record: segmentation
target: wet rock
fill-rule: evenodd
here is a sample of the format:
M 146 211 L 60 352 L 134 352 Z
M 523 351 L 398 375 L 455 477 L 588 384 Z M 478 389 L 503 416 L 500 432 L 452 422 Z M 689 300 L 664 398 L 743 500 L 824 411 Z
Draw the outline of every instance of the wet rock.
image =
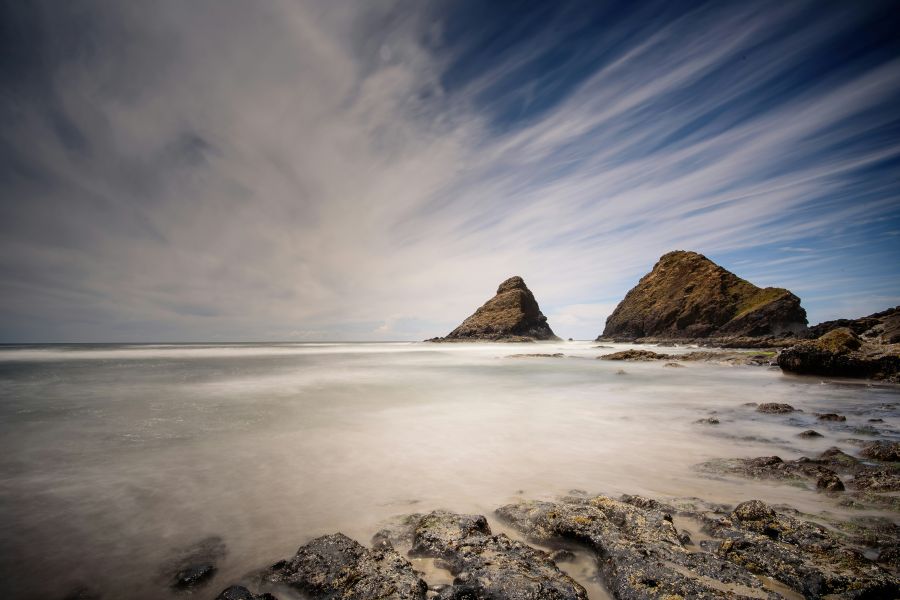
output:
M 661 354 L 646 350 L 626 350 L 596 357 L 601 360 L 620 361 L 652 361 L 673 358 L 671 355 Z
M 805 438 L 818 438 L 823 437 L 821 434 L 814 430 L 807 430 L 798 434 L 798 437 Z
M 184 589 L 197 587 L 205 583 L 212 578 L 216 571 L 216 566 L 208 564 L 203 564 L 191 565 L 179 571 L 175 576 L 174 587 Z
M 719 420 L 713 417 L 709 417 L 709 418 L 700 419 L 693 422 L 696 424 L 701 424 L 716 425 L 721 424 Z
M 704 256 L 695 252 L 675 251 L 663 255 L 652 269 L 625 297 L 608 318 L 601 338 L 705 338 L 713 336 L 759 336 L 806 330 L 806 315 L 798 298 L 787 290 L 778 288 L 759 288 L 717 265 Z
M 802 482 L 811 481 L 816 482 L 816 488 L 829 491 L 839 491 L 843 489 L 843 484 L 834 471 L 823 463 L 807 459 L 799 459 L 795 461 L 784 461 L 777 456 L 766 457 L 712 460 L 698 465 L 698 469 L 703 472 L 719 474 L 728 474 L 753 479 L 765 479 Z
M 900 462 L 900 442 L 894 442 L 878 441 L 864 446 L 860 451 L 860 456 L 867 458 L 881 461 L 896 462 Z
M 484 516 L 462 515 L 441 511 L 435 511 L 421 518 L 414 531 L 414 540 L 409 556 L 440 558 L 455 577 L 452 595 L 442 597 L 505 600 L 515 600 L 528 598 L 554 600 L 587 600 L 587 594 L 580 585 L 558 569 L 547 553 L 511 539 L 504 534 L 493 535 Z
M 664 367 L 671 368 L 684 368 L 684 365 L 679 364 L 674 362 L 669 362 L 664 364 Z
M 503 520 L 535 541 L 546 543 L 573 542 L 585 545 L 596 554 L 602 578 L 615 597 L 620 600 L 688 598 L 777 598 L 775 594 L 766 591 L 758 579 L 745 569 L 708 553 L 690 552 L 685 549 L 672 522 L 672 517 L 647 498 L 629 497 L 629 503 L 602 496 L 592 498 L 568 497 L 556 502 L 526 501 L 502 507 L 496 512 Z
M 264 578 L 270 582 L 288 585 L 318 600 L 366 600 L 376 598 L 391 598 L 399 600 L 424 600 L 427 589 L 425 582 L 416 574 L 408 560 L 401 556 L 392 548 L 368 549 L 343 534 L 338 533 L 317 538 L 300 548 L 292 559 L 280 562 L 269 569 Z
M 231 586 L 222 591 L 216 598 L 216 600 L 278 600 L 276 597 L 268 593 L 256 595 L 250 592 L 250 590 L 245 587 L 236 585 L 235 586 Z
M 817 414 L 817 419 L 821 421 L 832 422 L 845 422 L 847 417 L 833 413 L 825 413 L 823 414 Z
M 802 374 L 810 374 L 834 377 L 857 377 L 894 380 L 900 375 L 900 344 L 881 345 L 861 340 L 854 332 L 847 328 L 831 330 L 816 340 L 805 341 L 781 351 L 776 361 L 781 370 Z
M 215 536 L 209 536 L 189 546 L 176 550 L 172 559 L 163 565 L 161 569 L 163 576 L 169 579 L 169 585 L 178 590 L 191 590 L 206 585 L 216 574 L 216 562 L 222 559 L 227 553 L 227 549 L 222 538 Z
M 487 302 L 444 338 L 435 338 L 428 341 L 515 341 L 558 340 L 559 338 L 553 333 L 534 296 L 521 277 L 514 276 L 501 283 L 494 297 Z
M 889 573 L 868 560 L 859 552 L 843 543 L 820 526 L 776 511 L 758 499 L 739 504 L 731 514 L 717 519 L 707 519 L 707 532 L 721 540 L 700 544 L 722 558 L 758 574 L 767 575 L 792 588 L 808 598 L 821 598 L 832 595 L 843 598 L 891 598 L 900 593 L 900 583 Z
M 795 408 L 788 404 L 782 403 L 764 403 L 759 405 L 756 409 L 757 412 L 772 414 L 783 414 L 795 412 Z

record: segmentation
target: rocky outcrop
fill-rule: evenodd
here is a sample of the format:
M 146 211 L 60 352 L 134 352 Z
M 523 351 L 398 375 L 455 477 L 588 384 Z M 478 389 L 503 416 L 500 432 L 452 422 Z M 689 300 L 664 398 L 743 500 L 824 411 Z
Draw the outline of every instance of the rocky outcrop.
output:
M 559 340 L 547 323 L 547 319 L 541 312 L 537 302 L 521 277 L 514 276 L 501 283 L 495 296 L 478 309 L 460 325 L 444 338 L 434 338 L 428 341 L 514 341 Z
M 849 328 L 840 328 L 832 330 L 815 340 L 804 341 L 781 351 L 777 358 L 777 364 L 785 371 L 801 374 L 808 374 L 835 377 L 860 377 L 896 381 L 900 376 L 900 344 L 881 344 L 864 340 Z
M 411 556 L 439 559 L 455 578 L 452 593 L 447 594 L 447 598 L 464 598 L 500 600 L 516 600 L 522 598 L 554 600 L 588 600 L 584 588 L 558 569 L 547 553 L 514 540 L 503 534 L 493 535 L 484 516 L 455 514 L 444 511 L 436 511 L 422 517 L 415 527 Z
M 664 255 L 626 296 L 609 317 L 600 339 L 632 340 L 645 338 L 676 339 L 775 336 L 805 331 L 807 322 L 806 315 L 797 296 L 782 288 L 760 288 L 717 265 L 701 254 L 687 251 L 675 251 Z
M 411 563 L 389 546 L 371 550 L 342 534 L 338 533 L 317 538 L 300 548 L 292 559 L 280 562 L 270 568 L 264 579 L 270 582 L 289 586 L 313 598 L 324 600 L 384 598 L 393 598 L 399 600 L 425 600 L 427 586 L 413 569 Z
M 497 515 L 530 538 L 543 543 L 575 543 L 586 546 L 595 553 L 601 576 L 613 596 L 619 600 L 694 598 L 771 599 L 784 597 L 765 586 L 758 575 L 768 576 L 807 598 L 894 598 L 900 588 L 893 576 L 821 526 L 778 512 L 758 499 L 741 503 L 732 512 L 682 510 L 679 514 L 702 524 L 705 533 L 713 537 L 695 546 L 686 534 L 677 530 L 673 518 L 674 508 L 651 499 L 626 495 L 617 500 L 605 496 L 564 498 L 557 502 L 525 501 L 498 508 Z
M 861 338 L 868 341 L 886 344 L 900 344 L 900 306 L 857 319 L 841 319 L 824 322 L 808 328 L 805 337 L 812 339 L 819 338 L 831 331 L 843 328 L 848 329 Z

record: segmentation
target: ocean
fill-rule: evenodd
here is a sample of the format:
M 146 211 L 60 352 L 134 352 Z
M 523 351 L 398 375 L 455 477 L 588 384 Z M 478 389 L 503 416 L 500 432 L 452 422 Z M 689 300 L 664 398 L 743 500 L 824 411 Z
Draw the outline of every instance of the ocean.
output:
M 114 598 L 182 597 L 169 589 L 165 564 L 182 548 L 210 536 L 219 536 L 227 549 L 213 582 L 194 597 L 211 597 L 249 572 L 288 557 L 313 536 L 340 531 L 366 544 L 383 523 L 395 516 L 441 508 L 484 515 L 499 529 L 491 511 L 519 498 L 551 498 L 576 490 L 614 495 L 629 493 L 664 499 L 694 497 L 730 504 L 753 498 L 788 504 L 805 512 L 839 515 L 848 509 L 806 487 L 701 475 L 693 466 L 707 459 L 777 455 L 786 460 L 817 454 L 855 436 L 877 415 L 881 438 L 900 439 L 900 387 L 787 375 L 776 368 L 687 363 L 671 369 L 662 362 L 630 363 L 594 360 L 614 350 L 589 341 L 529 344 L 305 343 L 2 346 L 0 358 L 0 570 L 11 598 L 60 598 L 82 585 Z M 788 415 L 762 415 L 745 403 L 786 402 L 803 411 Z M 591 579 L 590 564 L 576 563 L 574 576 L 587 585 L 594 599 L 605 594 Z M 847 414 L 846 423 L 816 423 L 817 411 Z M 825 436 L 804 440 L 796 434 L 813 426 Z M 563 353 L 565 357 L 509 357 L 519 353 Z M 691 348 L 645 348 L 678 354 Z M 695 423 L 713 415 L 719 425 Z

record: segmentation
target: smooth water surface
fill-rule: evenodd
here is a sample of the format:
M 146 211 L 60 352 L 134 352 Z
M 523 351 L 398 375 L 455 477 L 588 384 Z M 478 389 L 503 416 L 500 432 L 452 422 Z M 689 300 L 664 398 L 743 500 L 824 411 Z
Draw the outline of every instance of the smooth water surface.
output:
M 897 436 L 900 389 L 786 375 L 775 368 L 686 363 L 685 368 L 668 368 L 662 362 L 626 363 L 595 360 L 596 355 L 612 352 L 587 341 L 549 344 L 306 344 L 21 346 L 0 348 L 0 570 L 13 597 L 61 597 L 81 583 L 113 597 L 158 598 L 168 594 L 160 567 L 174 550 L 210 535 L 221 535 L 229 548 L 214 582 L 196 597 L 210 597 L 246 573 L 289 556 L 311 537 L 340 530 L 364 543 L 392 515 L 443 508 L 489 515 L 498 506 L 521 497 L 547 498 L 576 489 L 608 494 L 635 493 L 659 498 L 693 496 L 731 504 L 751 498 L 787 503 L 810 512 L 841 510 L 827 498 L 796 487 L 700 477 L 691 466 L 712 458 L 779 454 L 784 460 L 817 453 L 847 437 L 877 413 L 881 436 Z M 787 416 L 757 414 L 747 402 L 787 402 L 805 412 Z M 848 415 L 847 423 L 823 425 L 811 413 L 835 411 Z M 509 358 L 513 353 L 565 353 L 566 358 Z M 826 437 L 806 441 L 795 434 L 814 425 Z M 693 422 L 716 413 L 718 427 Z

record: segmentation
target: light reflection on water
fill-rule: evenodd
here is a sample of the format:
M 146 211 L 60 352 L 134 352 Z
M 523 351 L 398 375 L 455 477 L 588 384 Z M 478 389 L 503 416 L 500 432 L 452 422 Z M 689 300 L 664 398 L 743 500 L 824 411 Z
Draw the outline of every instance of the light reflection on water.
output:
M 15 596 L 64 593 L 79 581 L 109 592 L 109 596 L 164 597 L 157 570 L 174 549 L 209 535 L 223 536 L 230 550 L 208 592 L 212 595 L 245 573 L 290 555 L 310 537 L 339 530 L 364 542 L 391 516 L 440 508 L 485 514 L 518 497 L 547 498 L 576 489 L 613 494 L 633 493 L 659 497 L 694 496 L 729 504 L 755 497 L 813 512 L 841 510 L 825 497 L 796 487 L 700 478 L 690 467 L 709 458 L 779 454 L 785 460 L 815 454 L 839 442 L 876 415 L 882 435 L 894 436 L 900 424 L 897 387 L 821 383 L 817 379 L 785 376 L 775 369 L 689 363 L 681 370 L 660 364 L 595 361 L 594 356 L 614 351 L 585 342 L 549 344 L 269 344 L 154 346 L 22 347 L 0 349 L 0 568 Z M 786 402 L 805 411 L 796 415 L 760 415 L 744 402 Z M 833 411 L 848 415 L 847 423 L 820 424 L 811 413 Z M 505 358 L 512 353 L 565 352 L 566 358 Z M 693 422 L 715 411 L 720 426 L 701 426 Z M 800 440 L 796 434 L 812 426 L 826 437 Z

